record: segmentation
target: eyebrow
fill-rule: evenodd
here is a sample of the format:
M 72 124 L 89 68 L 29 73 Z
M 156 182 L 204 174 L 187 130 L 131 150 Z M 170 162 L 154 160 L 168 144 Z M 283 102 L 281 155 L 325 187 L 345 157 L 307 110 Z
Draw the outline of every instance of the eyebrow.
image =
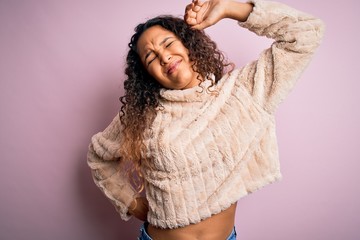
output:
M 164 38 L 160 43 L 159 46 L 163 45 L 168 39 L 173 38 L 172 36 Z M 145 56 L 144 60 L 146 63 L 146 60 L 150 55 L 153 51 L 151 49 Z

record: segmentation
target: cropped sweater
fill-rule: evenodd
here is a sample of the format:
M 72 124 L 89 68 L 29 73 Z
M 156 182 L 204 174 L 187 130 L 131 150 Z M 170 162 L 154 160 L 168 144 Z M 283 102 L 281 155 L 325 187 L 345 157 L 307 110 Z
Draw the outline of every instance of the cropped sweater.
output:
M 320 43 L 324 27 L 321 20 L 279 3 L 267 1 L 252 1 L 254 7 L 246 22 L 239 22 L 240 26 L 247 28 L 259 35 L 274 39 L 273 44 L 261 53 L 258 59 L 241 68 L 225 74 L 210 92 L 205 90 L 210 81 L 206 80 L 199 86 L 184 90 L 161 90 L 161 105 L 144 142 L 147 149 L 147 157 L 152 159 L 148 166 L 143 165 L 141 169 L 144 177 L 146 197 L 149 203 L 148 221 L 154 226 L 162 228 L 175 228 L 197 223 L 226 209 L 236 201 L 260 188 L 281 178 L 274 115 L 276 108 L 293 87 L 300 74 L 308 64 L 316 48 Z M 117 115 L 109 126 L 102 132 L 95 134 L 92 138 L 88 154 L 88 164 L 92 170 L 95 183 L 112 202 L 124 220 L 129 220 L 128 206 L 138 195 L 124 173 L 125 164 L 119 153 L 119 143 L 122 136 L 119 118 Z

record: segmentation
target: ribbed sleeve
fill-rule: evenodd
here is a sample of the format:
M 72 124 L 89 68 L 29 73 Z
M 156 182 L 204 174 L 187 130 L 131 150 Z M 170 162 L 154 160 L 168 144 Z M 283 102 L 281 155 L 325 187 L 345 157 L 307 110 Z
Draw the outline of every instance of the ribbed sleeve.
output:
M 116 116 L 108 127 L 102 132 L 97 133 L 92 137 L 87 156 L 87 162 L 92 171 L 93 178 L 95 183 L 113 204 L 123 220 L 127 220 L 132 216 L 128 214 L 128 207 L 136 196 L 137 198 L 137 193 L 130 184 L 126 175 L 124 172 L 124 163 L 119 155 L 120 139 L 121 136 L 119 116 Z
M 261 105 L 269 112 L 273 112 L 293 87 L 302 72 L 310 61 L 312 56 L 319 45 L 324 33 L 324 23 L 319 19 L 280 3 L 268 1 L 256 1 L 251 1 L 254 5 L 253 11 L 249 16 L 246 22 L 239 22 L 239 25 L 246 28 L 260 36 L 265 36 L 275 40 L 271 47 L 262 52 L 257 60 L 246 66 L 242 72 L 244 81 L 243 83 L 253 96 L 255 101 Z

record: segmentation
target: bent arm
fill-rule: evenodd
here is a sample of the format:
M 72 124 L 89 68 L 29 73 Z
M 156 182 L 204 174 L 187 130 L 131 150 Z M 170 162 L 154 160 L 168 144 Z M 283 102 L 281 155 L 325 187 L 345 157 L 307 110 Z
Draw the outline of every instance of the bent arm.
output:
M 274 112 L 279 104 L 287 95 L 291 90 L 302 72 L 307 66 L 320 43 L 324 32 L 324 23 L 319 19 L 280 3 L 267 1 L 257 1 L 255 0 L 250 2 L 255 6 L 245 22 L 239 22 L 239 25 L 246 28 L 260 36 L 265 36 L 275 40 L 271 47 L 262 52 L 257 60 L 245 66 L 241 72 L 240 83 L 248 89 L 254 100 L 270 113 Z
M 203 2 L 196 0 L 186 7 L 185 21 L 195 29 L 203 29 L 212 25 L 224 18 L 230 18 L 238 21 L 240 26 L 246 28 L 260 36 L 265 36 L 275 40 L 271 47 L 262 52 L 257 60 L 248 65 L 242 70 L 240 78 L 241 85 L 246 87 L 254 98 L 254 100 L 266 110 L 271 113 L 275 111 L 279 103 L 283 100 L 293 87 L 302 72 L 306 67 L 310 61 L 312 56 L 319 45 L 324 32 L 324 25 L 321 20 L 302 12 L 280 3 L 268 1 L 254 0 L 244 3 L 228 0 L 214 0 Z
M 134 199 L 139 196 L 130 183 L 127 176 L 124 171 L 125 168 L 124 161 L 121 161 L 119 152 L 121 132 L 120 131 L 120 123 L 119 118 L 117 115 L 108 127 L 102 132 L 96 134 L 92 137 L 87 156 L 87 162 L 92 171 L 93 179 L 95 183 L 112 203 L 120 215 L 122 219 L 127 220 L 132 216 L 127 212 L 133 203 Z

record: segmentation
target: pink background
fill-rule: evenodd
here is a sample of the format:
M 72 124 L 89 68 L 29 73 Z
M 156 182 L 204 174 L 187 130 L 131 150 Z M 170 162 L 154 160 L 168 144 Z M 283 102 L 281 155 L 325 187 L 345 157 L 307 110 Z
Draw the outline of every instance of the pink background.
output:
M 119 109 L 118 97 L 122 94 L 123 67 L 128 41 L 136 24 L 145 19 L 163 13 L 169 13 L 181 16 L 187 1 L 154 0 L 150 1 L 107 1 L 83 0 L 71 1 L 1 0 L 0 5 L 0 142 L 1 157 L 0 178 L 1 189 L 0 222 L 0 240 L 38 239 L 83 239 L 89 240 L 102 239 L 115 240 L 136 238 L 140 221 L 122 222 L 114 209 L 93 183 L 86 162 L 86 154 L 91 135 L 104 129 Z M 322 18 L 327 24 L 326 36 L 311 64 L 302 76 L 296 88 L 282 105 L 277 113 L 280 154 L 284 179 L 240 200 L 237 209 L 236 225 L 240 239 L 248 240 L 263 239 L 285 240 L 360 239 L 359 183 L 360 151 L 359 62 L 359 1 L 285 0 L 283 2 Z M 271 42 L 238 27 L 234 21 L 226 20 L 207 31 L 235 64 L 240 66 L 255 58 Z

